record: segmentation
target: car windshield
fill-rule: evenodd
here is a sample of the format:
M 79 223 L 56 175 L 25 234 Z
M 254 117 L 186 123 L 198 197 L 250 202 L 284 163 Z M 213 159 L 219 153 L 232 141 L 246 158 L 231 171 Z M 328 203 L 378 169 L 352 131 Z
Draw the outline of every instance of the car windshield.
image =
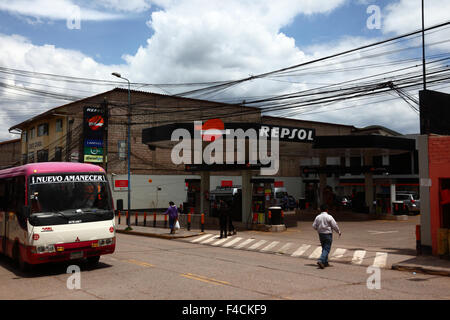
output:
M 409 194 L 397 194 L 396 196 L 397 200 L 409 200 L 411 197 L 411 195 Z
M 92 209 L 111 210 L 111 206 L 108 186 L 105 177 L 102 175 L 80 175 L 75 175 L 43 176 L 30 178 L 29 196 L 32 213 L 49 212 L 73 212 L 78 210 L 87 211 Z M 84 178 L 79 178 L 80 176 L 84 176 Z

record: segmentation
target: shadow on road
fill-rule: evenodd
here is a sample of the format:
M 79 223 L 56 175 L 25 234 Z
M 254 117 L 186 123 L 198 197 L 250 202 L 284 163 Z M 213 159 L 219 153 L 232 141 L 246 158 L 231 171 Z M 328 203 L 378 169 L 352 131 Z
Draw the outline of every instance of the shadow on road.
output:
M 77 265 L 82 272 L 87 272 L 95 270 L 109 268 L 113 266 L 109 265 L 100 261 L 97 265 L 93 265 L 89 264 L 86 260 L 76 260 L 65 262 L 57 262 L 34 265 L 31 269 L 24 272 L 20 271 L 12 259 L 0 254 L 0 266 L 9 271 L 15 274 L 17 278 L 36 278 L 48 276 L 52 276 L 64 274 L 67 274 L 68 267 L 72 265 Z

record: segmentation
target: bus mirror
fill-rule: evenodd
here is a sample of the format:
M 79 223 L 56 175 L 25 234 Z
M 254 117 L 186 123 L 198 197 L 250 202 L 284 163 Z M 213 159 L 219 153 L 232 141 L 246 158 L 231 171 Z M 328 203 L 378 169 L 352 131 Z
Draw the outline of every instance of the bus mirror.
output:
M 30 217 L 31 213 L 31 209 L 30 206 L 23 206 L 22 213 L 25 218 L 26 218 Z

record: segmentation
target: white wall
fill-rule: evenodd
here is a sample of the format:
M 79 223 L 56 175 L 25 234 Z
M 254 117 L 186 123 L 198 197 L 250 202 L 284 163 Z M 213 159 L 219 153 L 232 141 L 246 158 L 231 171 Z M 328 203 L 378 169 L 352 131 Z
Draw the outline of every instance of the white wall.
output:
M 200 175 L 131 175 L 131 192 L 132 196 L 131 207 L 133 209 L 164 208 L 168 206 L 168 202 L 172 201 L 177 205 L 181 204 L 186 201 L 185 179 L 200 179 Z M 283 181 L 288 193 L 297 199 L 304 196 L 304 185 L 300 177 L 275 177 L 275 181 Z M 128 199 L 127 201 L 128 192 L 126 188 L 114 188 L 114 180 L 127 180 L 127 174 L 122 175 L 108 175 L 115 206 L 117 210 L 117 200 L 122 198 L 124 210 L 127 210 Z M 220 186 L 222 180 L 232 180 L 234 185 L 242 185 L 242 176 L 210 176 L 210 190 L 214 190 L 218 186 Z M 158 187 L 160 187 L 161 191 L 157 191 Z M 152 182 L 148 182 L 151 178 Z

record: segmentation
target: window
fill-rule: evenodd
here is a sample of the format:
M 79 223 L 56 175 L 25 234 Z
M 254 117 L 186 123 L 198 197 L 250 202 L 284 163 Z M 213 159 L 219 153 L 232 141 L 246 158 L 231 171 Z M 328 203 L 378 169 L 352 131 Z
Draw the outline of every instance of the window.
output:
M 34 163 L 35 159 L 34 154 L 34 152 L 30 152 L 29 154 L 28 152 L 28 163 Z
M 48 150 L 39 150 L 37 153 L 37 162 L 47 162 L 48 160 Z
M 35 135 L 35 128 L 34 127 L 30 129 L 30 139 L 33 139 Z
M 57 161 L 62 161 L 62 147 L 55 147 L 55 153 L 54 160 Z
M 63 120 L 61 119 L 57 119 L 56 122 L 56 132 L 62 132 L 63 130 Z
M 43 123 L 38 126 L 38 129 L 37 136 L 41 136 L 48 135 L 48 123 Z
M 22 154 L 22 164 L 27 164 L 28 158 L 27 154 Z

